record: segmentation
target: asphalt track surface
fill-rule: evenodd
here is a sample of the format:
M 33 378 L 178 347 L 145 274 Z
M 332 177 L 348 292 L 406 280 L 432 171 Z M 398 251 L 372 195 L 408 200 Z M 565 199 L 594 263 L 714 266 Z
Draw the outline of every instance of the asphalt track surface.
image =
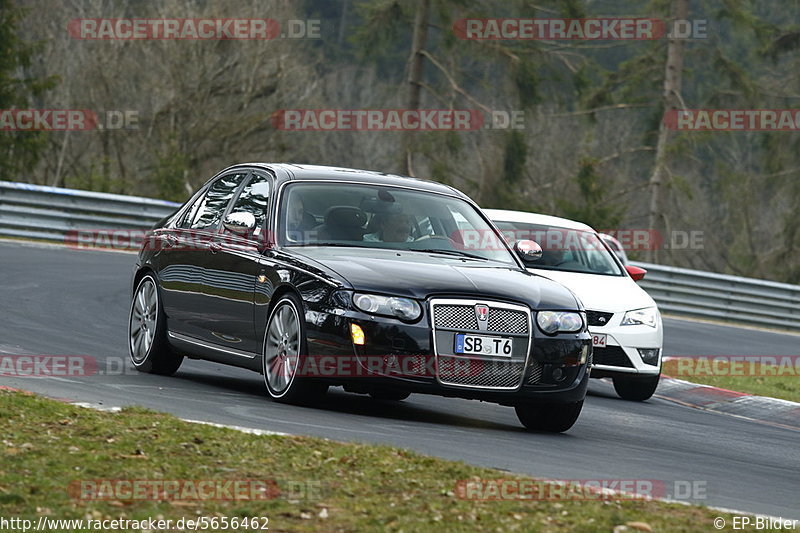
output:
M 107 406 L 139 405 L 193 419 L 338 440 L 381 443 L 412 449 L 418 452 L 514 472 L 555 479 L 642 479 L 663 481 L 667 497 L 685 498 L 674 491 L 693 482 L 706 491 L 686 500 L 701 504 L 789 518 L 800 518 L 800 432 L 727 415 L 698 410 L 657 398 L 639 404 L 618 399 L 609 385 L 595 380 L 579 421 L 567 434 L 524 433 L 511 408 L 473 401 L 414 395 L 402 403 L 380 402 L 333 388 L 322 408 L 308 408 L 276 404 L 266 399 L 260 374 L 187 358 L 175 377 L 138 374 L 127 364 L 126 327 L 133 254 L 83 251 L 3 240 L 0 244 L 0 354 L 87 355 L 97 358 L 101 372 L 81 378 L 38 378 L 0 377 L 0 385 L 25 389 L 52 397 Z M 672 319 L 666 319 L 665 348 L 666 355 L 797 355 L 800 348 L 800 336 Z

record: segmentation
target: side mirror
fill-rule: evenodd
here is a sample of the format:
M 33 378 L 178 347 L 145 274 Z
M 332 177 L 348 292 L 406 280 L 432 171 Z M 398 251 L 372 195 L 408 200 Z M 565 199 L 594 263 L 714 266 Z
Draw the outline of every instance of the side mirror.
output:
M 230 232 L 240 235 L 246 235 L 254 230 L 256 223 L 254 215 L 248 212 L 235 212 L 227 215 L 223 221 L 223 227 Z
M 531 240 L 519 240 L 514 243 L 513 249 L 524 263 L 530 263 L 538 261 L 542 256 L 542 250 L 539 244 Z
M 645 269 L 630 265 L 625 265 L 625 269 L 634 281 L 642 280 L 647 272 Z

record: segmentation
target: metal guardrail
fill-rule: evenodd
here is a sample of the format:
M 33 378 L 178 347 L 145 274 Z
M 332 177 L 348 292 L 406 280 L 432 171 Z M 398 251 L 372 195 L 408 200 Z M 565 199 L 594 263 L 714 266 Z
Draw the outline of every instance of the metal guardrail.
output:
M 13 182 L 0 181 L 0 236 L 62 241 L 69 232 L 84 229 L 134 229 L 141 230 L 148 229 L 161 219 L 175 211 L 180 204 L 166 201 L 147 198 L 60 188 Z
M 662 312 L 735 322 L 767 327 L 800 330 L 800 286 L 736 276 L 637 262 L 630 263 L 648 270 L 646 277 L 638 283 L 654 298 Z
M 77 230 L 147 229 L 159 220 L 175 211 L 179 204 L 162 200 L 0 181 L 0 236 L 63 241 L 65 236 Z M 800 286 L 652 264 L 635 262 L 631 264 L 647 269 L 647 274 L 641 285 L 656 301 L 663 312 L 763 326 L 800 330 Z

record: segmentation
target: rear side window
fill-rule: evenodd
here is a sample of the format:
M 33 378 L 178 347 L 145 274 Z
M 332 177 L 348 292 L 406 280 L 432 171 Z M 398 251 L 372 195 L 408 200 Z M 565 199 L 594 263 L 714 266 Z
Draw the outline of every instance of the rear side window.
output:
M 249 212 L 255 217 L 256 223 L 256 228 L 262 228 L 266 219 L 270 192 L 270 182 L 268 178 L 260 175 L 255 174 L 243 188 L 230 213 L 241 212 Z
M 220 220 L 236 190 L 247 174 L 246 172 L 225 175 L 216 180 L 189 211 L 181 227 L 196 229 L 205 229 L 210 228 L 214 229 L 219 226 Z

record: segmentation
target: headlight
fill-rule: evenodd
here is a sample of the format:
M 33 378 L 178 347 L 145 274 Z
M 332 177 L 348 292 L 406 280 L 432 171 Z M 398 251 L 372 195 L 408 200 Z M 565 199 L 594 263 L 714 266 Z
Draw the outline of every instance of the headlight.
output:
M 583 327 L 583 320 L 580 313 L 572 312 L 540 311 L 537 314 L 537 323 L 540 329 L 545 333 L 551 335 L 560 332 L 567 333 L 580 331 Z
M 656 328 L 658 323 L 658 312 L 656 307 L 648 307 L 650 308 L 645 308 L 626 312 L 622 320 L 621 325 L 645 325 Z
M 407 321 L 412 321 L 417 319 L 421 314 L 421 309 L 418 303 L 412 299 L 397 297 L 391 297 L 369 294 L 354 293 L 353 298 L 353 303 L 358 309 L 371 314 L 376 314 L 395 317 Z

